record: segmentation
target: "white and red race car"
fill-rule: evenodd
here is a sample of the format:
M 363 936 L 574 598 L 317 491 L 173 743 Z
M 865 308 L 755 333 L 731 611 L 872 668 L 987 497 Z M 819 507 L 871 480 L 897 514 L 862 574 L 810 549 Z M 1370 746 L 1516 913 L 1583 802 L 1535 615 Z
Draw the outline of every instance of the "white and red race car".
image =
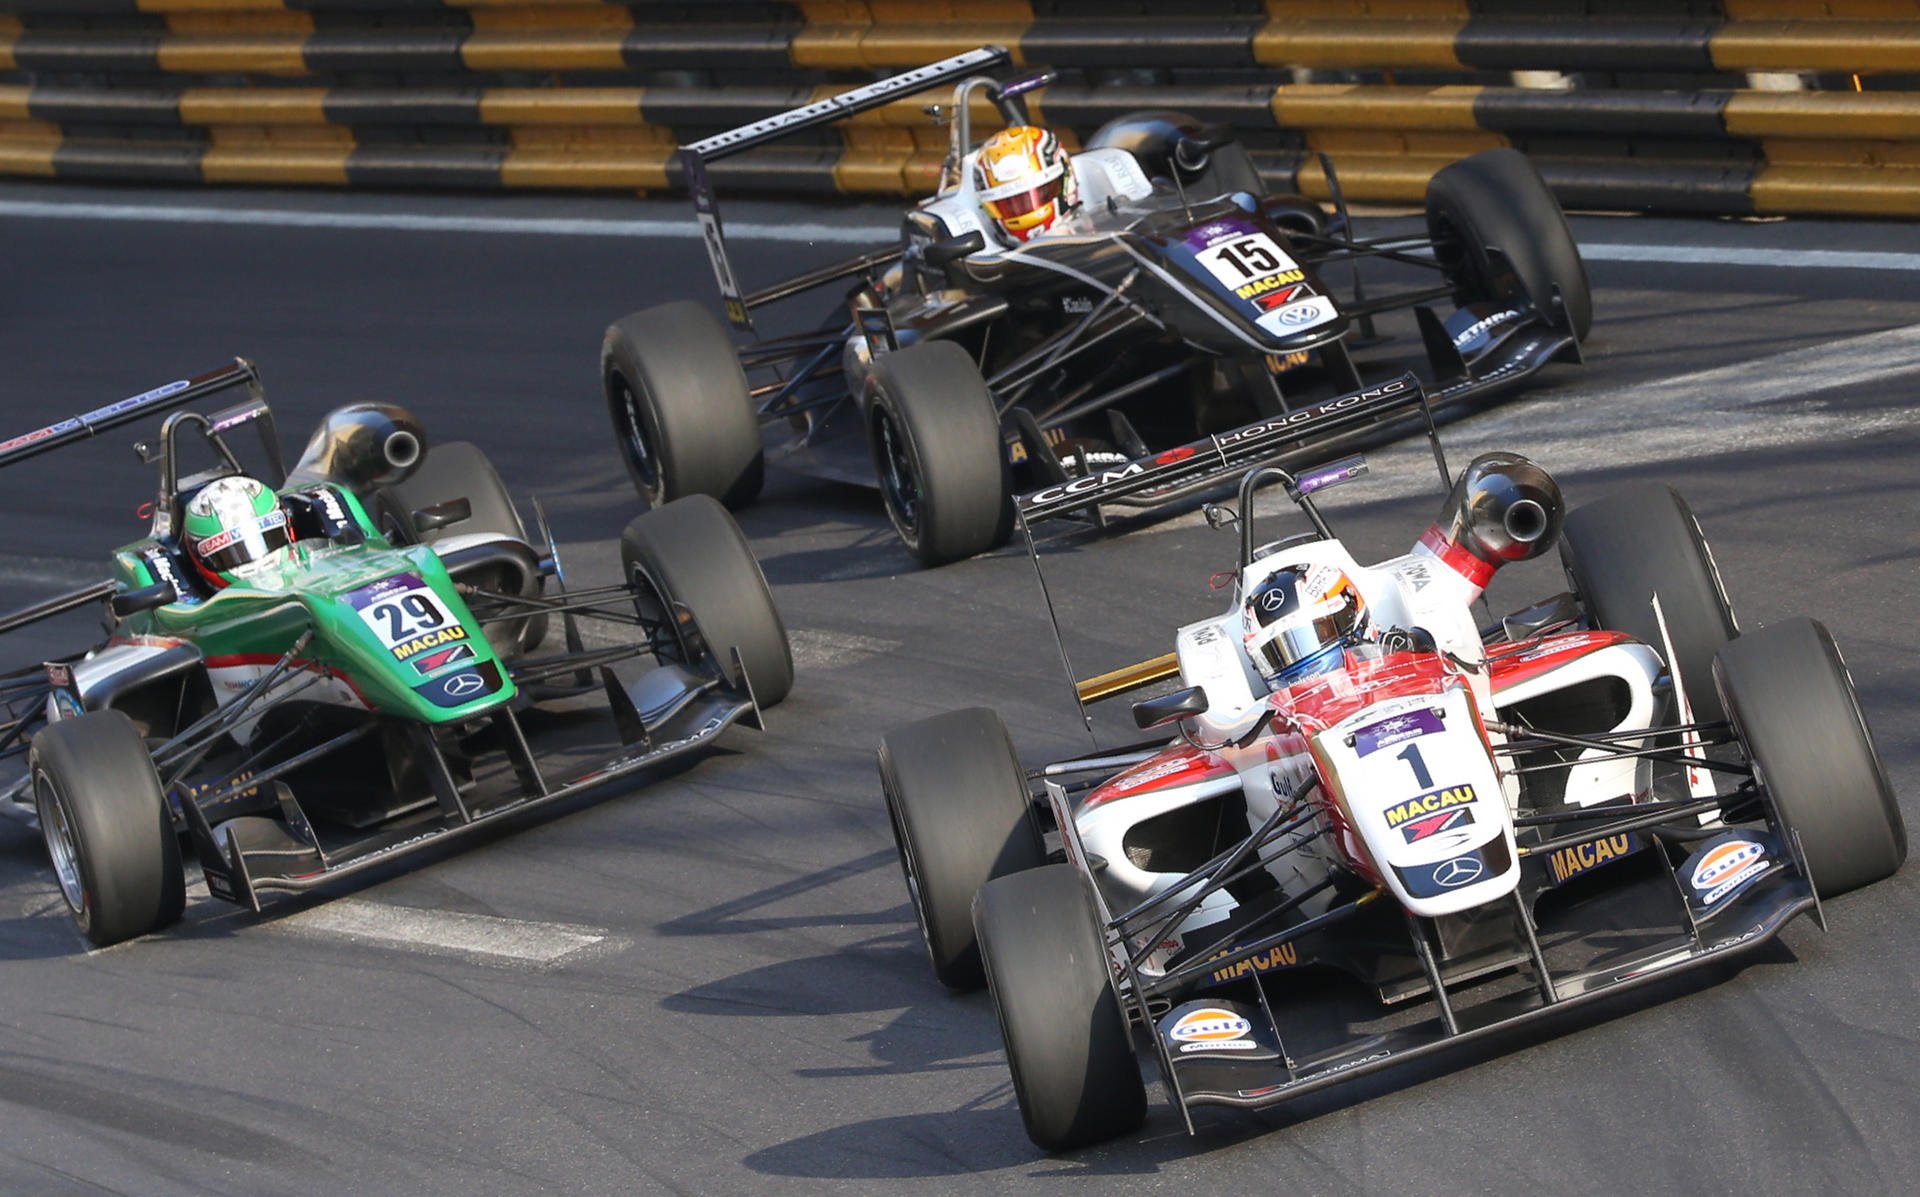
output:
M 990 985 L 1027 1133 L 1043 1149 L 1068 1149 L 1132 1131 L 1146 1114 L 1134 1032 L 1140 1031 L 1190 1129 L 1196 1104 L 1264 1107 L 1759 946 L 1822 899 L 1890 876 L 1906 857 L 1903 821 L 1840 655 L 1822 624 L 1801 617 L 1741 633 L 1691 511 L 1665 486 L 1630 492 L 1565 513 L 1555 481 L 1525 457 L 1489 453 L 1459 476 L 1441 516 L 1407 555 L 1364 566 L 1328 531 L 1310 492 L 1365 471 L 1357 458 L 1296 478 L 1269 467 L 1248 474 L 1239 497 L 1240 557 L 1233 603 L 1223 615 L 1178 629 L 1173 654 L 1077 684 L 1083 704 L 1177 678 L 1180 688 L 1133 704 L 1136 723 L 1177 733 L 1025 771 L 992 710 L 958 710 L 888 734 L 878 763 L 909 892 L 938 978 L 956 989 Z M 1558 545 L 1572 589 L 1483 629 L 1470 608 L 1498 567 Z M 1255 549 L 1250 506 L 1256 484 L 1279 478 L 1314 530 Z M 1060 513 L 1058 496 L 1022 499 L 1023 523 Z

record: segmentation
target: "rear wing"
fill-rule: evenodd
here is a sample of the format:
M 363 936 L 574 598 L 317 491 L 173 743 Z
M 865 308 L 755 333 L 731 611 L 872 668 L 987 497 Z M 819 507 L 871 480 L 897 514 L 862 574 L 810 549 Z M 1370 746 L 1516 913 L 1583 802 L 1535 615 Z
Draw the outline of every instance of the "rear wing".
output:
M 187 379 L 177 380 L 133 396 L 0 442 L 0 467 L 11 465 L 154 414 L 170 411 L 195 401 L 238 386 L 246 386 L 249 400 L 216 415 L 211 425 L 218 430 L 255 420 L 265 420 L 263 427 L 271 428 L 258 370 L 248 359 L 235 358 L 231 363 Z M 96 582 L 0 616 L 0 635 L 114 596 L 119 588 L 112 580 Z M 20 724 L 0 722 L 0 757 Z M 0 678 L 0 703 L 4 705 L 8 682 Z M 148 446 L 140 446 L 144 458 L 151 463 Z
M 24 461 L 76 441 L 92 437 L 145 416 L 171 410 L 235 386 L 246 385 L 255 399 L 261 398 L 258 370 L 246 359 L 236 358 L 232 363 L 188 379 L 177 380 L 137 395 L 8 439 L 0 443 L 0 468 Z
M 1069 479 L 1017 497 L 1016 507 L 1021 523 L 1028 526 L 1150 491 L 1173 491 L 1215 478 L 1224 478 L 1386 418 L 1416 411 L 1423 413 L 1443 477 L 1448 472 L 1439 448 L 1428 398 L 1415 375 L 1409 372 L 1382 384 L 1354 391 L 1322 403 L 1277 416 L 1077 478 Z
M 877 108 L 901 97 L 919 93 L 1012 61 L 1010 52 L 1001 46 L 986 46 L 954 56 L 679 147 L 679 159 L 729 321 L 740 330 L 752 330 L 748 308 L 725 253 L 723 230 L 711 182 L 705 169 L 708 164 L 781 139 L 797 132 Z

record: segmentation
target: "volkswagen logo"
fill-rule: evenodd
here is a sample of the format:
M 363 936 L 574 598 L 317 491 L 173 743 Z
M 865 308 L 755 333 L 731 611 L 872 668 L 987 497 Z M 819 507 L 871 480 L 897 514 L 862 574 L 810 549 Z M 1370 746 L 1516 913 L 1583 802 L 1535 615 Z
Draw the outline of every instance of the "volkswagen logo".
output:
M 1483 863 L 1475 856 L 1462 856 L 1443 862 L 1434 868 L 1432 876 L 1435 883 L 1443 888 L 1455 888 L 1469 884 L 1480 878 L 1485 870 Z
M 472 694 L 485 688 L 485 683 L 476 672 L 462 672 L 444 682 L 444 692 L 448 697 L 457 698 Z
M 1309 324 L 1319 319 L 1321 314 L 1317 304 L 1309 303 L 1301 303 L 1281 309 L 1279 319 L 1281 323 L 1289 326 Z

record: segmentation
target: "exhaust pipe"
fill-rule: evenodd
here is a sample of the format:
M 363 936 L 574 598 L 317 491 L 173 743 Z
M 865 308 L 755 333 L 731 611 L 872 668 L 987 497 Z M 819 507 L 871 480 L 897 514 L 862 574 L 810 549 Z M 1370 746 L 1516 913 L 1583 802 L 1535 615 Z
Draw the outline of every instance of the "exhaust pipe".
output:
M 288 479 L 297 485 L 331 481 L 362 495 L 373 488 L 398 484 L 414 473 L 428 449 L 424 432 L 417 420 L 403 408 L 390 404 L 362 403 L 335 409 L 320 423 Z
M 1478 599 L 1500 565 L 1539 556 L 1555 545 L 1564 521 L 1564 505 L 1559 487 L 1547 472 L 1522 455 L 1498 452 L 1480 455 L 1470 463 L 1457 482 L 1435 523 L 1422 535 L 1414 551 L 1434 557 L 1465 584 L 1467 602 Z

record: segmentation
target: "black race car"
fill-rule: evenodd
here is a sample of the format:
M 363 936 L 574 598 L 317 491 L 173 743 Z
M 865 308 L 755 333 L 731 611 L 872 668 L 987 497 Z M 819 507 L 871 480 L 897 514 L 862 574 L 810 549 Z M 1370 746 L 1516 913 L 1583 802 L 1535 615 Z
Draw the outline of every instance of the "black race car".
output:
M 983 73 L 1010 60 L 1004 48 L 984 47 L 682 147 L 680 159 L 732 325 L 751 334 L 753 310 L 822 286 L 847 285 L 844 297 L 813 330 L 739 344 L 702 304 L 682 300 L 623 317 L 605 333 L 601 374 L 619 446 L 638 490 L 653 504 L 700 492 L 739 506 L 758 495 L 767 458 L 813 475 L 878 485 L 900 538 L 923 564 L 945 564 L 1003 543 L 1014 522 L 1011 494 L 1070 483 L 1207 436 L 1220 445 L 1259 440 L 1269 461 L 1331 455 L 1330 443 L 1275 434 L 1304 409 L 1367 390 L 1348 348 L 1349 336 L 1387 308 L 1415 310 L 1437 405 L 1519 382 L 1554 359 L 1577 361 L 1592 315 L 1585 270 L 1558 204 L 1525 157 L 1509 149 L 1487 151 L 1440 170 L 1427 189 L 1427 235 L 1357 240 L 1329 164 L 1335 209 L 1296 194 L 1266 195 L 1249 153 L 1229 135 L 1174 112 L 1137 112 L 1106 124 L 1071 161 L 1080 203 L 1053 231 L 1003 246 L 976 193 L 969 101 L 982 90 L 1009 126 L 1029 123 L 1021 96 L 1053 78 L 1044 72 L 1001 83 Z M 798 131 L 954 81 L 952 102 L 928 108 L 952 130 L 939 193 L 905 214 L 899 243 L 745 294 L 729 265 L 707 165 Z M 1333 296 L 1328 267 L 1379 257 L 1431 271 L 1431 285 L 1390 294 Z M 1222 455 L 1215 469 L 1128 497 L 1123 506 L 1152 507 L 1223 483 L 1245 466 Z M 1335 430 L 1343 440 L 1378 428 L 1358 418 Z

